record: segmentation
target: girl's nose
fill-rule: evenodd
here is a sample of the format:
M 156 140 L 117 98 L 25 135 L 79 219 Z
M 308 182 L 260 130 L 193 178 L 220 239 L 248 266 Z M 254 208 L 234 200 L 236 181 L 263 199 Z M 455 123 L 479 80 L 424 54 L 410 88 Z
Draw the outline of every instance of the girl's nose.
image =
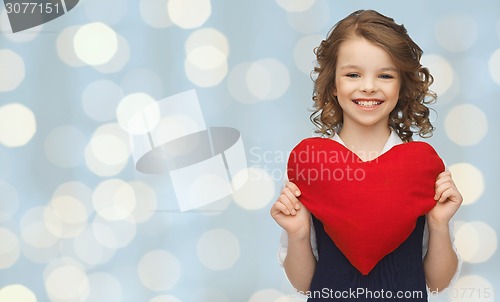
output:
M 374 82 L 374 80 L 365 78 L 361 85 L 360 90 L 365 93 L 372 93 L 377 91 L 376 85 Z

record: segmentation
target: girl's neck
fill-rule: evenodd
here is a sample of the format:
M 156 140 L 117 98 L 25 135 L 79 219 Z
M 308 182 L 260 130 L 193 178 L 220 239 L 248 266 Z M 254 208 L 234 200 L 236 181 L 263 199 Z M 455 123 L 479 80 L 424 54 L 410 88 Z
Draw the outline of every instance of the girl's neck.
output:
M 391 133 L 390 129 L 387 125 L 366 127 L 358 127 L 344 124 L 339 135 L 342 140 L 349 149 L 360 157 L 363 161 L 372 160 L 379 156 Z

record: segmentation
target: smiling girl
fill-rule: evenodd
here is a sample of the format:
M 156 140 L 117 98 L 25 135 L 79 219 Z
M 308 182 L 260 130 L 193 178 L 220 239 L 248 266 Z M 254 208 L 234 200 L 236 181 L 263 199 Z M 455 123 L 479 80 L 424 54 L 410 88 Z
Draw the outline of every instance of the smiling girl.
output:
M 318 65 L 314 68 L 317 75 L 313 97 L 315 110 L 310 118 L 325 139 L 333 140 L 343 145 L 365 162 L 375 160 L 394 146 L 411 142 L 414 134 L 424 137 L 429 137 L 434 129 L 429 120 L 429 109 L 426 105 L 435 100 L 435 95 L 428 89 L 433 80 L 428 70 L 420 64 L 422 51 L 408 35 L 404 26 L 396 24 L 394 20 L 374 11 L 369 10 L 354 12 L 336 24 L 328 36 L 315 51 Z M 446 288 L 457 278 L 461 262 L 452 243 L 449 222 L 462 203 L 462 198 L 448 171 L 439 174 L 435 182 L 435 195 L 436 205 L 424 216 L 418 219 L 413 233 L 397 248 L 385 257 L 383 266 L 375 267 L 367 276 L 355 270 L 324 231 L 322 221 L 318 220 L 300 201 L 301 192 L 295 183 L 288 182 L 271 209 L 271 215 L 284 230 L 279 253 L 280 260 L 291 283 L 301 293 L 325 293 L 317 296 L 308 295 L 308 301 L 426 301 L 429 291 L 441 291 Z M 335 295 L 361 290 L 378 291 L 378 297 L 364 295 Z M 416 295 L 397 297 L 396 292 L 421 292 Z M 391 297 L 383 296 L 380 291 L 394 293 Z

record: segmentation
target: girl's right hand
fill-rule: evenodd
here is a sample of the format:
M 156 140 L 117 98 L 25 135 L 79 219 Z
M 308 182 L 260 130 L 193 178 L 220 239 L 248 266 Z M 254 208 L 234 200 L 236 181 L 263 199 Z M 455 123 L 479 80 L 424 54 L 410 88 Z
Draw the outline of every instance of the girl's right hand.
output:
M 293 182 L 288 182 L 282 190 L 280 195 L 271 208 L 270 213 L 274 220 L 290 235 L 295 235 L 304 236 L 310 233 L 310 213 L 302 204 L 298 199 L 301 193 L 297 186 Z

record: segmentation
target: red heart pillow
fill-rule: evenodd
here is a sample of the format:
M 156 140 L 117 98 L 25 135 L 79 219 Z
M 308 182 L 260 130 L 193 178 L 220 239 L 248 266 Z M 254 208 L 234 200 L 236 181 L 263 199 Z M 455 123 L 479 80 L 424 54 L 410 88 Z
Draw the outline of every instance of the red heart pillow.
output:
M 429 144 L 422 142 L 409 142 L 395 146 L 374 160 L 364 162 L 354 153 L 341 144 L 331 139 L 323 138 L 308 138 L 299 143 L 291 152 L 288 162 L 287 171 L 289 179 L 297 185 L 301 191 L 301 201 L 311 213 L 323 223 L 326 232 L 351 263 L 355 267 L 364 275 L 368 274 L 382 258 L 396 249 L 413 232 L 418 217 L 427 213 L 435 206 L 436 202 L 433 198 L 435 193 L 435 181 L 438 174 L 444 170 L 444 164 L 436 152 Z

